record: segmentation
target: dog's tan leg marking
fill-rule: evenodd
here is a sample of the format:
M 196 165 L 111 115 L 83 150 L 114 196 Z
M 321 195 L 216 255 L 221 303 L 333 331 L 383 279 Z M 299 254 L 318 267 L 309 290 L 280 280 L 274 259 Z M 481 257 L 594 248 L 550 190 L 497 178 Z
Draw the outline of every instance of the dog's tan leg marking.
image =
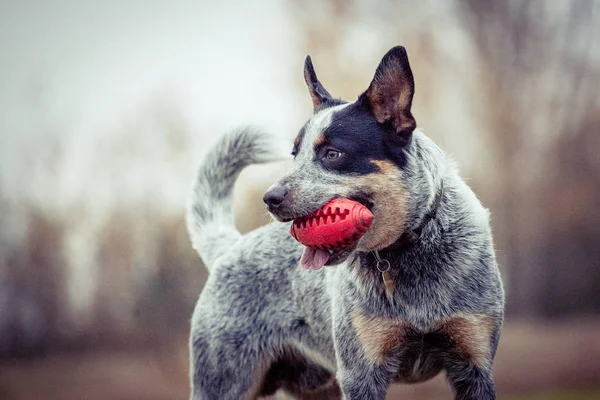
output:
M 405 330 L 404 326 L 399 320 L 375 317 L 354 313 L 351 317 L 352 325 L 355 330 L 358 339 L 363 349 L 365 358 L 370 361 L 377 364 L 383 362 L 388 355 L 402 343 Z
M 461 356 L 469 360 L 478 366 L 484 366 L 489 360 L 491 349 L 490 339 L 494 326 L 494 322 L 491 317 L 482 315 L 468 315 L 458 315 L 453 317 L 441 324 L 440 329 L 446 333 Z
M 363 237 L 359 243 L 361 250 L 377 250 L 385 248 L 395 242 L 400 236 L 404 230 L 406 221 L 406 205 L 405 192 L 398 167 L 391 162 L 382 160 L 372 160 L 371 162 L 378 167 L 380 171 L 365 175 L 355 179 L 356 185 L 362 189 L 366 189 L 373 194 L 374 209 L 373 207 L 374 219 L 372 226 Z

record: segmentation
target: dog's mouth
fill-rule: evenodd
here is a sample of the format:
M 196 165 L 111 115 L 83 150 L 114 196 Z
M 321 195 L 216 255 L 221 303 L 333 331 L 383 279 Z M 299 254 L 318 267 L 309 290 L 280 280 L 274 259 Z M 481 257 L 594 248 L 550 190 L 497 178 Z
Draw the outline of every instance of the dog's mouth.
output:
M 300 262 L 301 266 L 310 270 L 318 270 L 325 266 L 337 265 L 347 260 L 357 246 L 356 245 L 336 251 L 330 250 L 326 250 L 313 247 L 305 247 Z
M 369 211 L 373 212 L 374 204 L 373 200 L 372 199 L 372 195 L 365 193 L 361 192 L 351 195 L 347 196 L 348 199 L 359 203 L 366 207 Z
M 273 218 L 279 222 L 290 222 L 299 218 L 305 218 L 313 215 L 320 208 L 328 202 L 334 199 L 342 196 L 333 196 L 322 203 L 320 206 L 309 212 L 304 211 L 299 213 L 292 207 L 278 207 L 276 208 L 267 206 L 267 209 Z M 347 199 L 355 201 L 363 205 L 373 213 L 374 203 L 372 199 L 372 195 L 364 192 L 358 192 L 351 195 L 343 196 Z
M 321 248 L 319 247 L 305 246 L 300 262 L 301 266 L 310 270 L 318 270 L 325 266 L 337 265 L 348 259 L 358 246 L 358 241 L 350 245 L 341 249 Z M 348 196 L 347 199 L 355 201 L 361 204 L 371 211 L 374 205 L 369 196 L 362 194 L 357 194 L 352 196 Z M 314 213 L 296 218 L 305 219 L 316 213 L 316 209 Z M 295 218 L 291 218 L 290 220 L 297 219 Z

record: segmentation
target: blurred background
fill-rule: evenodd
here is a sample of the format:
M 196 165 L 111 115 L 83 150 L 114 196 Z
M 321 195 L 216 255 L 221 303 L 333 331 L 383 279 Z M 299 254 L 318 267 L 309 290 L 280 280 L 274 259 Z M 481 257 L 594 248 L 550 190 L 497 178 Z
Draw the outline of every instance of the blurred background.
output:
M 600 199 L 600 1 L 459 0 L 395 1 L 293 0 L 162 2 L 0 1 L 0 399 L 20 400 L 41 399 L 185 399 L 188 395 L 187 333 L 192 310 L 207 274 L 188 240 L 183 218 L 186 199 L 197 167 L 211 144 L 227 130 L 250 123 L 291 140 L 313 110 L 301 73 L 305 54 L 310 53 L 321 81 L 331 93 L 351 101 L 366 89 L 383 54 L 395 44 L 406 45 L 417 84 L 413 110 L 420 128 L 456 159 L 465 178 L 491 212 L 496 246 L 507 294 L 507 319 L 495 367 L 500 400 L 600 399 Z M 245 232 L 268 222 L 261 194 L 289 166 L 283 163 L 249 168 L 235 191 L 238 228 Z M 448 399 L 452 395 L 442 376 L 417 386 L 394 386 L 388 399 Z

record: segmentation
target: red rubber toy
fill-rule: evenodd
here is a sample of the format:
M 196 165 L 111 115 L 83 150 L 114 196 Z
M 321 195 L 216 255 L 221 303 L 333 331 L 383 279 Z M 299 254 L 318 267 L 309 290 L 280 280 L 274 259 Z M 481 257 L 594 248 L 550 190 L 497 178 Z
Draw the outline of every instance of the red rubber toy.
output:
M 311 216 L 298 218 L 293 221 L 290 231 L 295 239 L 306 246 L 326 250 L 340 250 L 355 244 L 364 235 L 371 225 L 374 216 L 363 204 L 344 198 L 337 198 L 324 205 Z

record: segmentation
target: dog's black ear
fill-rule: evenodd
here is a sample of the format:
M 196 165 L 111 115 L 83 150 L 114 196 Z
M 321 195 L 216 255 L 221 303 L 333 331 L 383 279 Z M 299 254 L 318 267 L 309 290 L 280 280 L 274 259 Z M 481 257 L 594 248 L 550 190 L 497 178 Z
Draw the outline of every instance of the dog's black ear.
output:
M 304 78 L 309 90 L 312 99 L 314 110 L 315 111 L 326 101 L 332 97 L 328 92 L 322 85 L 319 81 L 315 72 L 310 56 L 307 56 L 305 61 L 304 70 Z
M 389 123 L 396 133 L 404 139 L 408 139 L 416 127 L 416 122 L 411 112 L 411 108 L 414 91 L 414 81 L 406 50 L 401 45 L 393 48 L 384 56 L 377 69 L 374 77 L 368 89 L 361 97 L 366 101 L 376 120 L 380 123 Z

